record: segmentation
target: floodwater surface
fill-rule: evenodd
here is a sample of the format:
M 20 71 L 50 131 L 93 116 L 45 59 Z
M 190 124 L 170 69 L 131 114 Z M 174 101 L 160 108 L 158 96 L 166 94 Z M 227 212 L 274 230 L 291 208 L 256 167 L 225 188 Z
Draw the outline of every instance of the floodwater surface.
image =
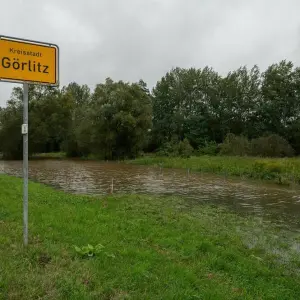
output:
M 158 167 L 139 166 L 115 162 L 75 161 L 69 160 L 34 160 L 29 162 L 29 175 L 30 179 L 54 186 L 68 192 L 83 194 L 103 195 L 111 192 L 116 193 L 132 193 L 181 196 L 194 201 L 224 205 L 240 213 L 253 214 L 265 220 L 273 221 L 281 227 L 294 228 L 298 231 L 300 227 L 300 191 L 299 187 L 286 188 L 264 182 L 227 178 L 220 176 L 200 173 L 179 169 L 162 169 Z M 0 161 L 0 173 L 22 176 L 22 161 Z

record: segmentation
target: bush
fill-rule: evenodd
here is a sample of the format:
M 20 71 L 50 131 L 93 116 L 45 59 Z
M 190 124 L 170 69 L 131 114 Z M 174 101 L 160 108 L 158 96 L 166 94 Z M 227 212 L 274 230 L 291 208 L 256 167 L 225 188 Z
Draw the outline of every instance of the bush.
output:
M 225 139 L 221 146 L 220 154 L 225 155 L 230 155 L 241 156 L 248 155 L 266 157 L 290 157 L 294 155 L 294 151 L 290 144 L 285 139 L 278 135 L 274 134 L 265 137 L 261 137 L 256 139 L 251 140 L 251 143 L 246 137 L 240 136 L 236 136 L 233 134 L 228 134 Z
M 185 139 L 179 143 L 177 151 L 180 157 L 189 158 L 192 154 L 194 149 L 193 148 L 190 144 L 188 140 L 189 139 Z
M 286 140 L 280 136 L 275 134 L 272 134 L 272 135 L 251 140 L 251 155 L 257 156 L 268 157 L 290 157 L 294 155 L 294 151 L 292 147 L 290 145 L 287 140 Z
M 174 157 L 178 156 L 187 158 L 191 156 L 194 150 L 187 139 L 185 139 L 182 141 L 178 142 L 177 140 L 173 139 L 173 140 L 162 145 L 162 146 L 156 154 L 158 156 L 169 156 Z
M 174 152 L 176 147 L 176 142 L 175 144 L 172 140 L 171 142 L 167 142 L 162 145 L 156 153 L 157 156 L 176 156 L 176 153 Z
M 226 137 L 223 143 L 221 144 L 220 149 L 220 154 L 225 155 L 245 156 L 250 154 L 250 144 L 247 138 L 242 136 L 237 136 L 231 133 L 229 133 Z
M 218 154 L 219 150 L 219 148 L 216 142 L 214 141 L 208 141 L 210 142 L 205 142 L 205 145 L 201 147 L 199 147 L 198 154 L 203 155 L 209 155 L 213 156 Z

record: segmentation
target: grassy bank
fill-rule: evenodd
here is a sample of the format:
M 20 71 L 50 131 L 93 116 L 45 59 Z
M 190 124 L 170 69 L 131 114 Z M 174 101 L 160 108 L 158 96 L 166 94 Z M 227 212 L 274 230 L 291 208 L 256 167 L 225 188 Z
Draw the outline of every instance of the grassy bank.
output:
M 290 246 L 293 239 L 289 239 L 287 234 L 278 232 L 269 224 L 267 228 L 253 219 L 245 219 L 221 209 L 189 203 L 177 198 L 155 198 L 148 196 L 129 195 L 125 196 L 111 196 L 99 198 L 66 194 L 36 183 L 30 183 L 29 190 L 30 195 L 29 218 L 30 246 L 25 250 L 22 246 L 22 180 L 0 175 L 0 299 L 170 299 L 300 299 L 299 255 Z M 96 245 L 100 243 L 105 247 L 92 258 L 83 258 L 76 253 L 74 246 Z
M 290 184 L 300 184 L 300 158 L 267 158 L 267 159 L 251 157 L 240 157 L 218 156 L 203 156 L 187 158 L 177 158 L 146 156 L 129 162 L 130 164 L 151 165 L 161 166 L 167 168 L 183 168 L 201 172 L 208 172 L 228 176 L 236 176 L 255 179 L 268 180 L 276 183 L 289 185 Z
M 91 154 L 85 157 L 68 157 L 66 153 L 64 152 L 50 152 L 48 153 L 37 153 L 32 155 L 31 158 L 32 159 L 67 159 L 86 160 L 91 160 L 100 161 L 99 157 Z
M 66 159 L 67 157 L 66 158 L 66 153 L 64 152 L 51 152 L 47 153 L 37 153 L 32 155 L 31 158 L 32 159 Z

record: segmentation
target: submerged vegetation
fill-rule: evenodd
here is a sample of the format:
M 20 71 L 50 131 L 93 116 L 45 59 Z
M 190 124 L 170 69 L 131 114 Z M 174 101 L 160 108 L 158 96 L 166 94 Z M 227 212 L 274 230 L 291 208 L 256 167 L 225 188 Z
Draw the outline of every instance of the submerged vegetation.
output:
M 29 230 L 30 237 L 28 249 L 22 247 L 22 180 L 0 175 L 0 254 L 1 258 L 0 271 L 0 299 L 173 299 L 299 299 L 300 293 L 299 253 L 296 249 L 300 242 L 291 232 L 287 233 L 252 217 L 245 218 L 232 214 L 224 209 L 196 203 L 174 197 L 157 197 L 133 195 L 120 196 L 94 197 L 67 194 L 36 183 L 30 183 Z

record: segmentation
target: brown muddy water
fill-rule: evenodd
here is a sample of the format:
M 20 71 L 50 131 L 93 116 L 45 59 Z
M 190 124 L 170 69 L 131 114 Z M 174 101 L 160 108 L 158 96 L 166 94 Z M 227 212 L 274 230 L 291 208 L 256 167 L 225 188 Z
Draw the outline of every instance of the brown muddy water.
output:
M 132 193 L 181 196 L 187 199 L 203 203 L 210 203 L 218 205 L 224 205 L 235 211 L 245 214 L 253 214 L 263 220 L 270 221 L 282 228 L 300 230 L 300 187 L 286 188 L 262 182 L 228 178 L 214 175 L 198 173 L 180 169 L 162 169 L 158 167 L 140 166 L 119 163 L 87 161 L 57 160 L 34 160 L 29 162 L 29 179 L 47 184 L 71 193 L 101 195 L 110 193 L 113 187 L 113 193 Z M 0 173 L 22 176 L 22 161 L 0 161 Z

